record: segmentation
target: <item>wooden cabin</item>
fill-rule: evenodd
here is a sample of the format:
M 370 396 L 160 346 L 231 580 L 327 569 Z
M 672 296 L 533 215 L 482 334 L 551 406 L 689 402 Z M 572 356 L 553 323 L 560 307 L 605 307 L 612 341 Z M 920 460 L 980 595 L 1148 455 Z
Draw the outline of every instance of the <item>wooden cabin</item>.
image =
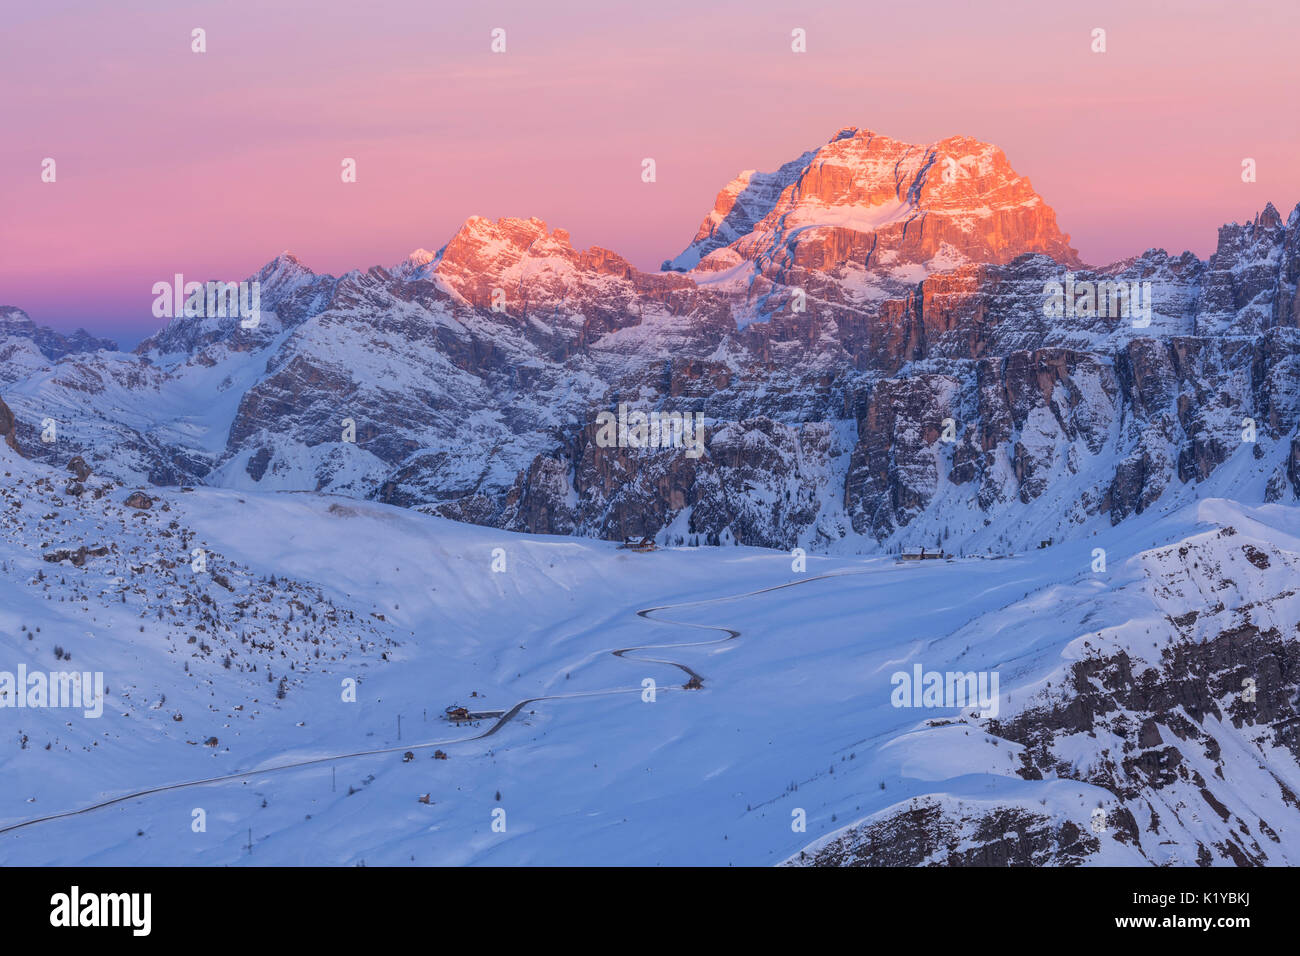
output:
M 949 557 L 942 549 L 937 550 L 933 550 L 923 547 L 904 549 L 900 555 L 900 560 L 937 560 Z
M 656 550 L 656 546 L 654 540 L 653 535 L 648 534 L 638 539 L 636 536 L 626 536 L 620 546 L 621 549 L 633 550 L 642 553 L 648 552 Z

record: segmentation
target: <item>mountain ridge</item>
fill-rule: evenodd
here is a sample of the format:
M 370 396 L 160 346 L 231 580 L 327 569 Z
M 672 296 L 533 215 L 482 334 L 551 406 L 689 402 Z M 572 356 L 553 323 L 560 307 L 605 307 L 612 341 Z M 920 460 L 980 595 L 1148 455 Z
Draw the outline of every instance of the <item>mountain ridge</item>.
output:
M 1100 268 L 1083 267 L 1048 207 L 996 148 L 959 136 L 920 148 L 851 127 L 772 174 L 741 174 L 767 184 L 762 202 L 728 186 L 691 243 L 701 254 L 691 270 L 643 272 L 609 249 L 574 249 L 568 232 L 537 219 L 470 217 L 438 251 L 418 250 L 392 266 L 318 275 L 287 250 L 258 270 L 263 315 L 253 330 L 232 318 L 176 318 L 129 354 L 73 351 L 53 359 L 13 336 L 1 386 L 15 413 L 17 440 L 29 454 L 54 461 L 80 454 L 125 481 L 331 491 L 421 508 L 444 516 L 516 530 L 615 537 L 649 533 L 665 539 L 872 552 L 923 539 L 987 550 L 1083 533 L 1093 520 L 1117 521 L 1194 487 L 1244 448 L 1262 500 L 1292 500 L 1300 488 L 1300 339 L 1300 204 L 1285 221 L 1271 203 L 1246 224 L 1225 224 L 1210 258 L 1152 250 Z M 697 462 L 669 452 L 598 446 L 595 415 L 622 402 L 706 415 L 709 452 Z M 1150 288 L 1148 327 L 1104 315 L 1044 316 L 1044 288 L 1067 280 Z M 56 444 L 40 443 L 37 425 L 47 418 L 68 422 Z M 1245 418 L 1257 419 L 1261 439 L 1246 449 L 1238 436 Z M 344 441 L 344 418 L 355 422 L 356 441 Z

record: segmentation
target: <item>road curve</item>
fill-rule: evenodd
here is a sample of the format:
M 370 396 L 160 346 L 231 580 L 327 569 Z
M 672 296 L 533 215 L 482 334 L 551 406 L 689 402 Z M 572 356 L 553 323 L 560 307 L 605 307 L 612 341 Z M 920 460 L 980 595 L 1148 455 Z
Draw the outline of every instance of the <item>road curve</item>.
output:
M 467 743 L 493 736 L 516 717 L 525 706 L 537 702 L 642 692 L 643 688 L 639 686 L 533 697 L 519 701 L 506 711 L 484 732 L 465 737 L 373 749 L 300 760 L 263 768 L 158 786 L 128 793 L 84 807 L 43 816 L 0 827 L 1 835 L 50 821 L 83 815 L 118 804 L 165 792 L 198 787 L 298 769 L 315 765 L 357 758 Z M 732 628 L 650 617 L 655 612 L 708 605 L 755 596 L 834 577 L 867 573 L 865 569 L 833 572 L 802 578 L 781 584 L 733 595 L 641 609 L 636 612 L 639 617 L 655 623 L 723 632 L 725 636 L 711 640 L 688 642 L 641 645 L 613 650 L 612 655 L 626 660 L 672 666 L 703 682 L 702 676 L 685 664 L 674 660 L 627 656 L 636 651 L 706 646 L 723 643 L 738 638 L 742 632 Z

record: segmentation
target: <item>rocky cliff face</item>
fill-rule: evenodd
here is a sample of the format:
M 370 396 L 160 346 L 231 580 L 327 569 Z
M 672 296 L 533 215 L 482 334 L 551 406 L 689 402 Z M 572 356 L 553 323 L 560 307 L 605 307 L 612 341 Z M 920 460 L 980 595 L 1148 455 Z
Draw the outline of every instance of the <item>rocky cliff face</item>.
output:
M 18 451 L 16 435 L 16 422 L 13 414 L 9 407 L 0 398 L 0 436 L 11 449 Z
M 58 444 L 23 443 L 60 466 L 75 453 L 122 480 L 321 490 L 373 498 L 512 529 L 614 536 L 651 533 L 670 539 L 853 551 L 937 541 L 984 551 L 1062 539 L 1233 480 L 1270 501 L 1293 500 L 1300 489 L 1297 279 L 1300 275 L 1300 206 L 1285 222 L 1271 205 L 1252 222 L 1224 227 L 1211 259 L 1153 251 L 1100 269 L 1082 268 L 1050 209 L 995 147 L 958 137 L 920 148 L 863 130 L 847 130 L 772 174 L 747 173 L 725 188 L 691 244 L 666 273 L 643 273 L 607 249 L 574 250 L 567 234 L 536 219 L 469 220 L 438 253 L 421 250 L 394 267 L 324 277 L 286 253 L 259 272 L 263 316 L 255 330 L 225 318 L 178 319 L 131 354 L 76 351 L 51 361 L 28 334 L 9 336 L 3 383 L 26 440 L 47 417 L 61 422 Z M 600 447 L 594 421 L 617 406 L 704 415 L 706 454 L 695 460 L 674 449 Z M 1070 302 L 1049 308 L 1052 286 L 1070 290 Z
M 1127 605 L 1134 619 L 1081 634 L 1067 651 L 1065 667 L 1044 684 L 1007 693 L 1010 713 L 988 720 L 961 718 L 957 721 L 1014 751 L 1027 792 L 1012 789 L 988 800 L 939 793 L 910 799 L 819 841 L 788 862 L 801 865 L 1074 865 L 1105 851 L 1133 862 L 1160 865 L 1273 865 L 1290 863 L 1279 836 L 1294 827 L 1300 809 L 1295 772 L 1300 758 L 1300 626 L 1295 539 L 1260 526 L 1244 530 L 1229 525 L 1138 556 L 1145 583 Z
M 801 854 L 786 864 L 796 866 L 868 866 L 877 867 L 956 866 L 1000 867 L 1013 866 L 1076 866 L 1100 848 L 1098 837 L 1071 820 L 1057 821 L 1049 814 L 1018 807 L 1001 807 L 996 804 L 925 797 L 912 800 L 907 807 L 880 820 L 853 827 L 834 840 Z
M 1050 209 L 996 147 L 959 135 L 928 146 L 907 144 L 865 129 L 845 128 L 822 147 L 805 154 L 770 175 L 748 170 L 724 187 L 687 250 L 664 266 L 677 269 L 705 266 L 710 272 L 730 267 L 743 260 L 768 264 L 801 262 L 811 268 L 835 268 L 851 257 L 845 253 L 868 237 L 871 267 L 897 261 L 921 265 L 936 256 L 944 244 L 971 261 L 1005 263 L 1027 252 L 1043 252 L 1071 266 L 1080 264 Z

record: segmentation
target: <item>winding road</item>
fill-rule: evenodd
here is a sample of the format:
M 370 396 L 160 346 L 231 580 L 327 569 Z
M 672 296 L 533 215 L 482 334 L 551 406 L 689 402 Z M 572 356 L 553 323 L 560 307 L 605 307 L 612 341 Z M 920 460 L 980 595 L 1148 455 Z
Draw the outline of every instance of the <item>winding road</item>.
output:
M 51 821 L 88 814 L 111 806 L 165 792 L 198 787 L 298 769 L 310 766 L 356 758 L 462 744 L 491 737 L 514 719 L 525 706 L 539 702 L 642 692 L 643 688 L 639 686 L 541 696 L 521 700 L 499 716 L 488 730 L 471 736 L 331 755 L 295 761 L 268 767 L 164 785 L 128 793 L 81 808 L 59 812 L 0 827 L 0 835 Z M 638 651 L 709 646 L 740 638 L 741 631 L 732 628 L 650 617 L 656 612 L 721 603 L 759 595 L 835 577 L 869 573 L 865 570 L 846 570 L 817 575 L 734 595 L 640 609 L 635 614 L 651 622 L 721 632 L 723 637 L 702 641 L 641 645 L 613 650 L 611 654 L 622 659 L 676 667 L 702 683 L 704 678 L 684 663 L 668 659 L 627 656 Z

